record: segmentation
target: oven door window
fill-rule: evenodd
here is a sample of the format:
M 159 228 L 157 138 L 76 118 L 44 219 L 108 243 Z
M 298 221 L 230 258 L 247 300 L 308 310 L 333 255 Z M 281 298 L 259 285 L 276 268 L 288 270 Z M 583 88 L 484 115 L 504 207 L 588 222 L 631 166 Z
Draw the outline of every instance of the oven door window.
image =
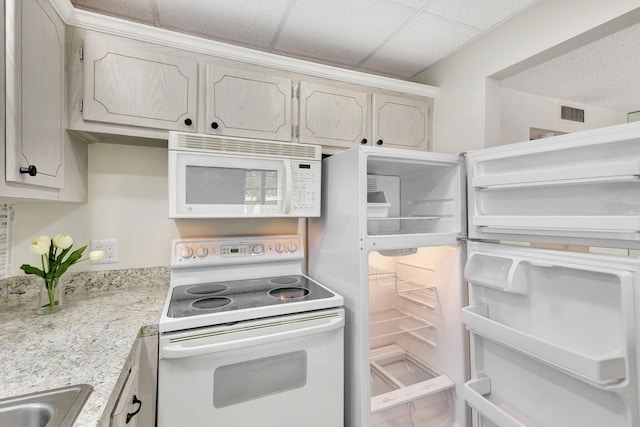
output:
M 177 208 L 179 213 L 207 216 L 240 216 L 279 215 L 284 212 L 283 194 L 285 179 L 285 162 L 281 160 L 265 159 L 252 159 L 218 156 L 186 154 L 180 153 L 177 160 Z
M 256 359 L 219 367 L 214 372 L 214 382 L 213 403 L 215 408 L 221 408 L 256 399 L 266 396 L 303 387 L 306 383 L 307 363 L 307 355 L 305 351 L 297 351 L 264 358 Z

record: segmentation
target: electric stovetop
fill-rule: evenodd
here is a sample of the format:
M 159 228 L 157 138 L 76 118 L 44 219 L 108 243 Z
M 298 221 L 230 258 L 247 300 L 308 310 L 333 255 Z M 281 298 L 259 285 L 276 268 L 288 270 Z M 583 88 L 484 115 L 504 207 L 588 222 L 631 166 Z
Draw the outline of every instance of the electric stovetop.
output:
M 249 279 L 203 283 L 177 286 L 173 288 L 170 302 L 167 313 L 168 317 L 177 318 L 217 313 L 230 312 L 236 310 L 250 310 L 254 308 L 283 305 L 291 305 L 290 309 L 303 311 L 305 306 L 315 301 L 334 297 L 335 294 L 304 275 L 289 275 Z

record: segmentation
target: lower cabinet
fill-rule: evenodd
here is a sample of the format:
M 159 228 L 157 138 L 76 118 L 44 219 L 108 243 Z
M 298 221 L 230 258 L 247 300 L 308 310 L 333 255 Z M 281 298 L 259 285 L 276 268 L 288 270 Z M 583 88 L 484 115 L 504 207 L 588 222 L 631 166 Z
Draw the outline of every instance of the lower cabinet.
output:
M 157 378 L 157 369 L 158 335 L 138 337 L 125 365 L 126 379 L 121 389 L 110 419 L 109 427 L 148 427 L 155 426 Z

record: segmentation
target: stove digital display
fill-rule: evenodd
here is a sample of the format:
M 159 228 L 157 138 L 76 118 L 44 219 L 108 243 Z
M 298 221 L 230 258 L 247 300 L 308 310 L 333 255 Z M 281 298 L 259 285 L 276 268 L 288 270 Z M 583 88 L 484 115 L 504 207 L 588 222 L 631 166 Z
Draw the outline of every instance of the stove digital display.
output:
M 238 248 L 231 248 L 230 251 L 231 254 L 236 254 L 240 252 Z

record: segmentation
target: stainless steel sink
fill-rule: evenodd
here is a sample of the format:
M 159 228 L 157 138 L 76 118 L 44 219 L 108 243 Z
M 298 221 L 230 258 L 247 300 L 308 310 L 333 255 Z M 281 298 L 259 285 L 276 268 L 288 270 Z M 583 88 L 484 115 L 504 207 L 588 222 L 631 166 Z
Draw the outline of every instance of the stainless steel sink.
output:
M 93 389 L 89 384 L 80 384 L 8 398 L 0 400 L 0 426 L 23 427 L 71 427 Z

